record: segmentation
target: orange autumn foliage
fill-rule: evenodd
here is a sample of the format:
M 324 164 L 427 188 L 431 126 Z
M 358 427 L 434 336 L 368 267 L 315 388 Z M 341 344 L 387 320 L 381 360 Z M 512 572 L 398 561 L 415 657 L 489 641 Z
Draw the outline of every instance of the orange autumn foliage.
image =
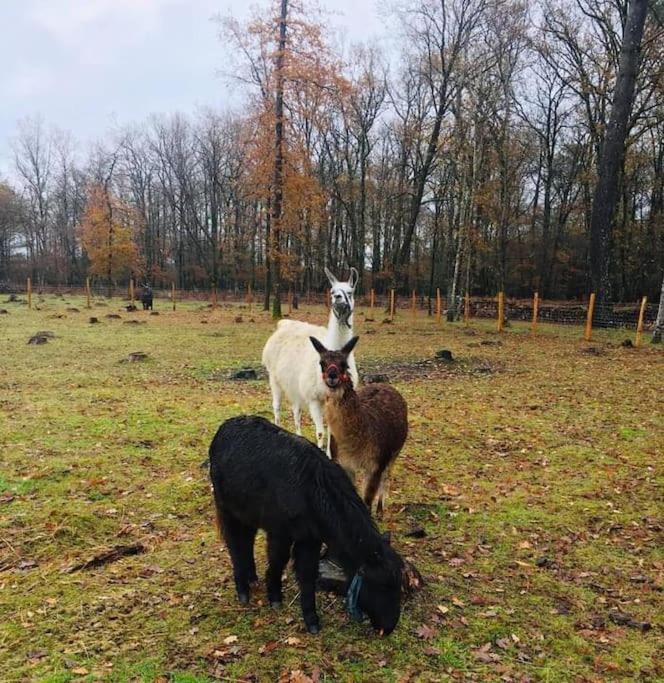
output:
M 106 279 L 111 282 L 134 273 L 141 273 L 142 265 L 138 247 L 135 241 L 135 234 L 140 224 L 137 212 L 106 192 L 103 187 L 95 186 L 89 190 L 85 211 L 79 229 L 82 246 L 90 261 L 89 273 Z
M 286 48 L 283 55 L 283 96 L 285 104 L 282 147 L 282 212 L 278 227 L 273 224 L 269 252 L 273 263 L 285 280 L 293 281 L 304 264 L 299 262 L 296 245 L 309 238 L 314 228 L 326 220 L 327 200 L 313 162 L 312 140 L 316 129 L 324 127 L 337 101 L 350 95 L 350 85 L 342 75 L 344 66 L 333 55 L 325 38 L 325 26 L 309 19 L 310 13 L 303 3 L 296 0 L 290 2 Z M 241 78 L 255 87 L 245 123 L 248 148 L 243 183 L 248 195 L 268 208 L 274 196 L 274 174 L 276 150 L 275 123 L 275 101 L 277 44 L 274 39 L 279 27 L 278 3 L 274 3 L 271 14 L 266 17 L 255 17 L 245 28 L 232 21 L 226 23 L 226 32 L 245 57 L 245 73 Z M 279 235 L 278 244 L 273 237 Z

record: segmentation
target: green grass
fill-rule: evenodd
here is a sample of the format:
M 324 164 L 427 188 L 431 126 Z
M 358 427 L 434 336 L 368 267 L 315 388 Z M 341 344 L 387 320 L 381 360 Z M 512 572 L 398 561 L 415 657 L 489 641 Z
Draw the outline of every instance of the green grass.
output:
M 365 625 L 348 622 L 339 598 L 318 596 L 324 631 L 316 638 L 304 633 L 291 570 L 285 582 L 286 608 L 276 613 L 266 608 L 261 586 L 247 609 L 235 604 L 229 555 L 215 536 L 209 486 L 201 464 L 219 422 L 243 412 L 271 415 L 267 381 L 231 382 L 230 370 L 259 364 L 261 348 L 274 325 L 266 313 L 225 305 L 214 311 L 197 302 L 180 304 L 176 313 L 157 300 L 159 316 L 121 311 L 121 321 L 104 317 L 121 308 L 119 299 L 85 312 L 84 300 L 34 297 L 40 311 L 9 303 L 0 323 L 0 681 L 164 681 L 198 683 L 216 680 L 319 680 L 363 681 L 518 680 L 555 681 L 662 680 L 663 555 L 661 541 L 664 353 L 646 343 L 639 350 L 619 347 L 626 331 L 596 331 L 592 344 L 600 355 L 586 353 L 581 328 L 541 325 L 535 338 L 518 322 L 498 337 L 489 321 L 473 321 L 469 329 L 401 313 L 393 325 L 365 323 L 362 310 L 355 317 L 361 340 L 356 353 L 360 369 L 385 370 L 409 403 L 411 434 L 395 470 L 383 528 L 391 530 L 396 547 L 416 564 L 427 580 L 423 592 L 405 604 L 399 628 L 387 639 L 376 638 Z M 142 543 L 146 552 L 98 568 L 67 573 L 62 571 L 118 544 Z M 458 362 L 442 367 L 416 365 L 442 348 L 451 349 Z M 52 330 L 56 337 L 43 346 L 27 346 L 27 339 L 38 330 Z M 303 309 L 298 317 L 323 323 L 323 308 Z M 142 350 L 151 356 L 144 364 L 122 362 L 130 352 Z M 259 534 L 256 551 L 260 574 L 265 564 L 264 538 Z M 610 617 L 617 611 L 631 615 L 634 625 L 616 624 Z M 426 530 L 422 540 L 405 536 L 415 526 Z M 100 318 L 98 326 L 87 323 L 90 313 Z M 124 325 L 132 317 L 147 324 Z M 73 304 L 81 313 L 65 312 Z

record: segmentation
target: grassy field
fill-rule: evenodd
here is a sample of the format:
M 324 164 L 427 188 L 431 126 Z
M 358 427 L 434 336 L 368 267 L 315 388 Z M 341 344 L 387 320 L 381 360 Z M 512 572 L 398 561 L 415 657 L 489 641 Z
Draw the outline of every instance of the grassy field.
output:
M 229 380 L 230 370 L 259 364 L 261 348 L 274 325 L 267 315 L 225 305 L 213 312 L 200 302 L 181 305 L 176 313 L 157 300 L 158 315 L 124 312 L 118 299 L 86 311 L 82 299 L 49 297 L 36 303 L 40 310 L 3 302 L 9 314 L 0 316 L 0 681 L 9 681 L 300 681 L 549 681 L 664 680 L 663 647 L 662 456 L 664 452 L 664 353 L 648 343 L 635 350 L 619 346 L 633 332 L 597 332 L 591 345 L 580 340 L 581 329 L 542 325 L 535 339 L 518 323 L 499 336 L 488 322 L 440 326 L 422 315 L 415 323 L 403 312 L 391 326 L 356 313 L 356 328 L 361 336 L 356 355 L 361 372 L 385 372 L 409 402 L 411 435 L 395 469 L 392 493 L 382 527 L 392 530 L 395 546 L 418 566 L 427 581 L 424 590 L 405 605 L 400 626 L 390 638 L 378 639 L 366 625 L 349 623 L 339 598 L 318 596 L 324 631 L 316 638 L 304 633 L 291 570 L 284 585 L 287 608 L 273 613 L 265 604 L 262 585 L 247 609 L 236 604 L 228 554 L 215 535 L 209 484 L 201 464 L 218 423 L 238 413 L 271 414 L 266 378 L 244 382 Z M 132 545 L 145 551 L 95 568 L 79 566 L 113 547 Z M 56 335 L 44 346 L 27 345 L 28 338 L 41 329 Z M 437 349 L 451 349 L 457 361 L 440 365 L 432 361 Z M 121 362 L 134 350 L 150 354 L 144 363 Z M 306 320 L 324 322 L 321 308 L 298 314 Z M 264 568 L 264 538 L 256 542 L 260 575 Z M 426 531 L 423 539 L 405 536 L 416 527 Z

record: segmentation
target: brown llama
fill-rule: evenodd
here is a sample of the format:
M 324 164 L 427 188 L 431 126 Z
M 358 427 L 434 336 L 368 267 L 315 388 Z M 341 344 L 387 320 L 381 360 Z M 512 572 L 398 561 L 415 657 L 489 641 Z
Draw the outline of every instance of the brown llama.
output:
M 331 446 L 331 457 L 355 477 L 358 491 L 370 510 L 377 494 L 377 514 L 382 516 L 391 467 L 402 448 L 408 434 L 407 405 L 401 394 L 388 384 L 374 383 L 355 391 L 349 371 L 348 358 L 359 338 L 354 337 L 338 351 L 329 351 L 316 338 L 310 337 L 311 342 L 319 354 L 323 380 L 327 388 L 325 415 L 332 435 Z

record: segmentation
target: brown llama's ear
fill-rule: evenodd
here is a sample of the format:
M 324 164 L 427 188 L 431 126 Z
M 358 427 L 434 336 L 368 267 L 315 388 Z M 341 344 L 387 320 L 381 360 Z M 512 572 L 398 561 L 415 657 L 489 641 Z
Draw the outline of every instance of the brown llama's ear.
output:
M 327 352 L 327 350 L 325 347 L 319 340 L 312 336 L 309 336 L 310 340 L 312 344 L 316 351 L 320 354 Z
M 341 353 L 348 355 L 351 353 L 359 340 L 359 336 L 355 336 L 340 349 Z

